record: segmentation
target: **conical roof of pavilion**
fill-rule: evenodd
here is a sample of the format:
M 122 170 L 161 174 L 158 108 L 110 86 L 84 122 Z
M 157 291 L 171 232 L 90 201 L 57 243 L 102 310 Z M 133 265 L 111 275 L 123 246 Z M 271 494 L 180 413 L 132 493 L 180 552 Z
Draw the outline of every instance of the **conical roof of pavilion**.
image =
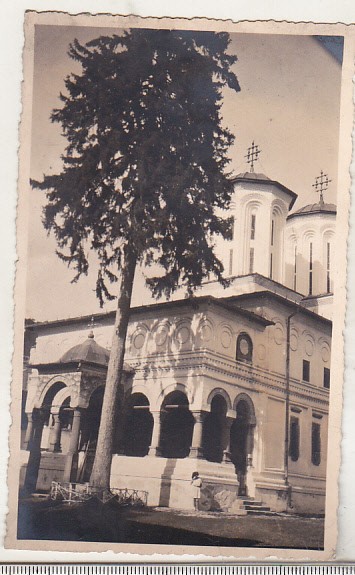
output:
M 76 345 L 71 348 L 60 358 L 59 363 L 87 362 L 107 367 L 109 361 L 110 351 L 97 343 L 94 338 L 94 334 L 91 332 L 86 340 L 82 343 Z

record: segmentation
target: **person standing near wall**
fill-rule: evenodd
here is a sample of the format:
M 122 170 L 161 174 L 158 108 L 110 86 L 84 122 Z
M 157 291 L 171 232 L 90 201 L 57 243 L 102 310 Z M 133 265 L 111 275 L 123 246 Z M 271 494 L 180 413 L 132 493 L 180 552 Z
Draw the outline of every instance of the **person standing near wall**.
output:
M 196 471 L 192 473 L 191 485 L 192 483 L 193 491 L 194 508 L 197 512 L 199 509 L 199 505 L 201 493 L 202 481 L 200 477 L 198 471 L 197 473 Z

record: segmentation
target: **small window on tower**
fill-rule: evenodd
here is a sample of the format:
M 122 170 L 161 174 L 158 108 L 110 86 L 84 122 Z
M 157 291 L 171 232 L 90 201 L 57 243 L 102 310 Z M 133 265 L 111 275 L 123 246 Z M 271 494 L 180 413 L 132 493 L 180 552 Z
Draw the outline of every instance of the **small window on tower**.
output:
M 313 245 L 311 242 L 309 245 L 309 295 L 312 295 L 313 293 Z
M 253 214 L 251 216 L 251 230 L 250 239 L 254 240 L 255 238 L 255 232 L 256 220 L 256 216 L 257 215 Z
M 307 360 L 303 360 L 303 373 L 302 377 L 303 381 L 308 382 L 310 382 L 310 362 Z
M 324 388 L 329 389 L 330 387 L 330 369 L 325 367 L 324 370 L 323 380 L 323 384 Z

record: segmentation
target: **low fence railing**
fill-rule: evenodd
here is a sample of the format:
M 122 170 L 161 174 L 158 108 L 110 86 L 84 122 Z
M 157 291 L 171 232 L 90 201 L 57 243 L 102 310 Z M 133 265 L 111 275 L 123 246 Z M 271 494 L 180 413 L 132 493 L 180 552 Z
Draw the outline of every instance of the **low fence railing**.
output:
M 93 487 L 88 483 L 60 482 L 52 481 L 50 495 L 51 500 L 60 500 L 68 504 L 84 502 L 89 500 L 95 498 L 104 503 L 110 501 L 114 501 L 119 505 L 128 505 L 134 507 L 142 507 L 147 505 L 148 492 L 139 490 L 124 488 L 119 488 L 101 489 Z

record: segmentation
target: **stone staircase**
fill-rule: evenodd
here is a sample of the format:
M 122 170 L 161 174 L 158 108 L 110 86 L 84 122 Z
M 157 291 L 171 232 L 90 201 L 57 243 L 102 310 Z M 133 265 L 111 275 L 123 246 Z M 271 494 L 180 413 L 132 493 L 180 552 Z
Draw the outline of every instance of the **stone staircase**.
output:
M 260 501 L 250 497 L 246 496 L 239 496 L 238 499 L 242 501 L 244 508 L 248 515 L 272 515 L 274 514 L 269 507 L 265 505 Z

